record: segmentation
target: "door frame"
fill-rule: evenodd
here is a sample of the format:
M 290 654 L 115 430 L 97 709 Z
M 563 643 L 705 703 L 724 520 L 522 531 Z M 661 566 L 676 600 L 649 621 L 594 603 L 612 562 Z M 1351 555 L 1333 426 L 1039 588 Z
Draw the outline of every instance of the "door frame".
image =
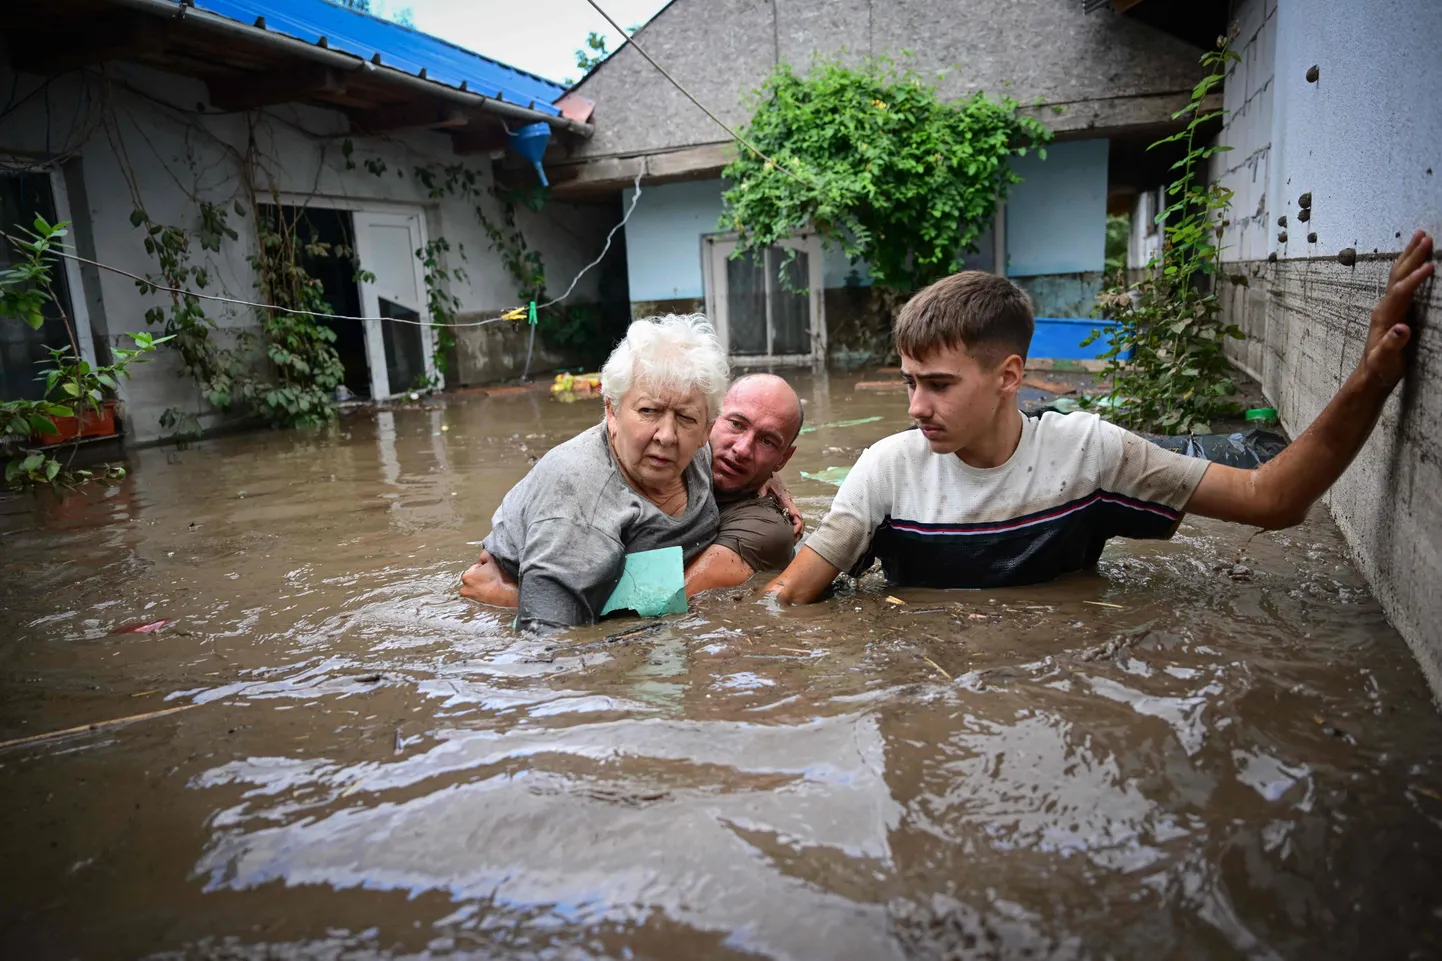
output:
M 378 400 L 397 396 L 410 390 L 409 385 L 390 385 L 386 362 L 379 304 L 380 297 L 415 311 L 423 325 L 419 326 L 425 374 L 440 388 L 444 388 L 444 373 L 435 366 L 435 332 L 430 323 L 423 268 L 419 258 L 412 256 L 410 260 L 418 302 L 411 303 L 399 294 L 365 278 L 375 272 L 363 275 L 358 284 L 364 319 L 367 361 L 370 371 L 372 400 Z M 395 205 L 374 205 L 362 203 L 352 208 L 355 251 L 363 271 L 371 258 L 368 234 L 362 225 L 366 222 L 391 226 L 414 227 L 418 250 L 427 245 L 425 212 L 420 208 Z M 329 206 L 323 202 L 319 206 Z
M 824 306 L 822 247 L 819 234 L 813 231 L 804 231 L 778 241 L 776 245 L 806 253 L 808 257 L 808 290 L 812 352 L 805 354 L 732 356 L 731 361 L 734 366 L 764 366 L 776 364 L 805 364 L 823 360 L 826 356 L 826 326 Z M 707 315 L 712 319 L 723 346 L 730 355 L 730 332 L 725 262 L 738 246 L 738 234 L 733 232 L 702 235 L 702 252 L 703 280 Z M 767 343 L 769 351 L 774 337 L 770 314 L 770 301 L 767 297 Z
M 98 365 L 89 311 L 89 303 L 85 293 L 79 263 L 65 258 L 54 258 L 52 272 L 52 282 L 63 283 L 70 303 L 68 319 L 80 354 L 79 358 L 93 366 Z M 65 239 L 67 247 L 78 252 L 78 235 L 82 226 L 74 220 L 69 200 L 69 193 L 62 162 L 46 162 L 26 155 L 0 151 L 0 159 L 8 163 L 11 173 L 45 175 L 51 191 L 55 222 L 68 224 L 68 235 Z M 127 388 L 125 380 L 121 380 L 118 392 L 124 398 Z M 87 234 L 93 235 L 93 224 L 88 220 L 83 226 Z M 54 279 L 53 270 L 59 270 L 60 278 Z

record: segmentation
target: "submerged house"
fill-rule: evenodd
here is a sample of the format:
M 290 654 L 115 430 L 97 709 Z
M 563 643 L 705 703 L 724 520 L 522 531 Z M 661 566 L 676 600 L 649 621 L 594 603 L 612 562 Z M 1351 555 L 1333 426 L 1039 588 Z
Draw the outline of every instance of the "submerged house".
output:
M 319 0 L 12 0 L 0 6 L 0 218 L 7 234 L 29 226 L 37 215 L 72 222 L 70 237 L 80 256 L 139 277 L 241 301 L 260 300 L 256 259 L 267 224 L 304 222 L 307 271 L 322 284 L 329 313 L 372 320 L 330 320 L 351 394 L 381 399 L 426 384 L 489 383 L 520 374 L 529 346 L 524 324 L 505 322 L 460 328 L 449 356 L 439 353 L 428 319 L 441 304 L 459 325 L 490 318 L 519 304 L 518 281 L 492 246 L 488 229 L 506 230 L 509 215 L 552 277 L 570 278 L 597 254 L 615 217 L 609 206 L 550 203 L 540 210 L 505 206 L 492 192 L 491 159 L 507 150 L 520 130 L 561 145 L 593 135 L 586 104 L 554 83 L 401 26 Z M 146 311 L 175 303 L 166 292 L 142 292 L 130 276 L 74 260 L 63 263 L 57 289 L 85 359 L 104 363 L 112 346 L 129 346 L 126 331 L 147 330 Z M 129 441 L 157 439 L 187 419 L 204 430 L 225 419 L 168 346 L 120 384 Z M 67 341 L 56 315 L 38 333 L 17 322 L 0 325 L 0 396 L 30 397 L 44 346 Z M 207 342 L 265 364 L 257 311 L 241 302 L 199 301 Z M 572 299 L 596 302 L 609 264 L 583 277 Z M 152 246 L 168 236 L 180 262 L 165 266 Z M 537 347 L 536 366 L 556 364 Z
M 1096 325 L 1085 321 L 1104 276 L 1106 213 L 1127 211 L 1135 194 L 1161 178 L 1171 158 L 1145 148 L 1181 122 L 1172 119 L 1199 78 L 1198 57 L 1225 24 L 1225 7 L 1207 3 L 1192 11 L 1141 7 L 1128 17 L 1080 0 L 982 0 L 964 5 L 881 0 L 672 0 L 635 38 L 687 90 L 735 128 L 748 120 L 752 94 L 781 62 L 803 71 L 815 56 L 888 56 L 925 77 L 937 75 L 939 96 L 952 101 L 980 91 L 1011 97 L 1056 133 L 1045 160 L 1031 154 L 1014 165 L 1025 181 L 1013 190 L 966 266 L 1007 274 L 1032 293 L 1038 315 L 1086 332 Z M 625 229 L 629 297 L 633 316 L 668 310 L 704 310 L 716 321 L 738 362 L 865 359 L 888 320 L 868 296 L 866 264 L 853 263 L 806 231 L 790 239 L 808 283 L 806 294 L 784 290 L 767 267 L 779 250 L 759 259 L 731 260 L 735 237 L 720 228 L 724 167 L 734 155 L 729 136 L 627 43 L 584 78 L 574 91 L 595 104 L 596 135 L 554 146 L 545 160 L 555 197 L 582 201 L 620 197 L 628 207 L 637 176 L 643 193 Z

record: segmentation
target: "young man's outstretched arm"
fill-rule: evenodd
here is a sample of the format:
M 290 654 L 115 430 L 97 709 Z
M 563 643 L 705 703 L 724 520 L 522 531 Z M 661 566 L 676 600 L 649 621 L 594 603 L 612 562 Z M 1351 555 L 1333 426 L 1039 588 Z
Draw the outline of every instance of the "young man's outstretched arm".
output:
M 1361 362 L 1315 421 L 1275 458 L 1258 469 L 1240 469 L 1212 463 L 1188 502 L 1185 510 L 1201 515 L 1273 529 L 1300 524 L 1311 506 L 1342 474 L 1370 434 L 1389 394 L 1405 373 L 1404 349 L 1413 334 L 1407 322 L 1415 291 L 1433 272 L 1433 240 L 1418 230 L 1392 268 L 1386 291 L 1373 312 L 1366 346 Z
M 790 565 L 764 589 L 767 594 L 775 594 L 782 604 L 803 604 L 812 602 L 820 596 L 841 572 L 809 547 L 803 545 Z

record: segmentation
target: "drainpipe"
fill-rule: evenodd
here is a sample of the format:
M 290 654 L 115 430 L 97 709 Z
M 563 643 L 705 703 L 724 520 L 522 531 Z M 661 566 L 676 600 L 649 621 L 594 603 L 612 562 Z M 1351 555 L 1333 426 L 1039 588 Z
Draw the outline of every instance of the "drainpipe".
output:
M 109 0 L 113 4 L 263 45 L 344 71 L 381 70 L 386 81 L 416 92 L 519 121 L 545 123 L 552 127 L 588 139 L 594 131 L 593 125 L 515 105 L 493 97 L 462 90 L 383 66 L 379 67 L 361 57 L 333 50 L 246 24 L 173 0 Z

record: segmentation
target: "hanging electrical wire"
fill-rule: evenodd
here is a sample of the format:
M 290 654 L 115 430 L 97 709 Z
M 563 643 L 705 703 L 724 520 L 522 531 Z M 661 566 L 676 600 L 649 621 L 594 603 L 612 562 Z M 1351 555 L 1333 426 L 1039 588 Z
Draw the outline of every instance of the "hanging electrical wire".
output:
M 117 267 L 85 257 L 62 248 L 52 248 L 51 253 L 60 257 L 108 271 L 135 280 L 145 293 L 163 292 L 210 301 L 326 320 L 351 321 L 384 321 L 447 329 L 471 328 L 504 321 L 525 320 L 529 314 L 529 306 L 514 307 L 494 317 L 476 321 L 444 324 L 406 318 L 355 316 L 306 310 L 165 285 Z M 610 248 L 615 234 L 629 222 L 642 192 L 641 181 L 646 171 L 645 161 L 634 179 L 634 192 L 624 216 L 607 234 L 601 253 L 578 272 L 563 294 L 534 307 L 539 311 L 560 303 L 570 296 L 582 277 L 601 262 Z M 2 235 L 13 243 L 22 244 L 28 241 L 9 234 Z
M 649 63 L 669 82 L 688 99 L 719 126 L 734 140 L 743 145 L 764 162 L 801 183 L 811 186 L 808 182 L 763 152 L 749 140 L 722 120 L 709 108 L 693 95 L 648 53 L 594 0 L 586 1 L 598 13 Z

